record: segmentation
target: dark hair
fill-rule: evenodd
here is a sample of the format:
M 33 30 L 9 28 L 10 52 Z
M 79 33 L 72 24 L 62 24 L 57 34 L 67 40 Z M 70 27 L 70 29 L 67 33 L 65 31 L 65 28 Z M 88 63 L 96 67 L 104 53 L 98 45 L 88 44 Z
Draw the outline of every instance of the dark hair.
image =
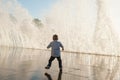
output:
M 58 40 L 58 35 L 54 34 L 56 35 L 53 35 L 53 40 Z

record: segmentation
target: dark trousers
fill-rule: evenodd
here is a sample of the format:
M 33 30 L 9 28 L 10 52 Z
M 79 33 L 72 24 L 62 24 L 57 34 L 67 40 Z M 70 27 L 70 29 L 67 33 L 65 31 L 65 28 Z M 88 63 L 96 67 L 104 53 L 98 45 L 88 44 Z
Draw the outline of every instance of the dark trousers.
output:
M 59 68 L 62 68 L 62 62 L 61 57 L 56 57 L 51 56 L 49 60 L 49 62 L 47 66 L 51 67 L 52 61 L 56 58 L 57 58 L 59 64 Z

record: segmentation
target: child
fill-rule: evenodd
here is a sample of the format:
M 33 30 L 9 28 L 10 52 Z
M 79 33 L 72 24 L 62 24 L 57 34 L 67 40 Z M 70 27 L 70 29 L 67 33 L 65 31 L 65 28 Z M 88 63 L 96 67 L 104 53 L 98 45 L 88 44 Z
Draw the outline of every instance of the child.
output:
M 51 66 L 52 62 L 56 57 L 59 63 L 59 68 L 61 72 L 62 70 L 62 62 L 60 52 L 60 47 L 61 47 L 63 51 L 64 49 L 64 48 L 62 44 L 60 44 L 62 43 L 58 41 L 58 37 L 55 33 L 55 35 L 53 35 L 53 41 L 46 47 L 49 48 L 51 47 L 52 48 L 51 52 L 51 56 L 49 60 L 49 62 L 47 66 L 44 68 L 49 69 Z

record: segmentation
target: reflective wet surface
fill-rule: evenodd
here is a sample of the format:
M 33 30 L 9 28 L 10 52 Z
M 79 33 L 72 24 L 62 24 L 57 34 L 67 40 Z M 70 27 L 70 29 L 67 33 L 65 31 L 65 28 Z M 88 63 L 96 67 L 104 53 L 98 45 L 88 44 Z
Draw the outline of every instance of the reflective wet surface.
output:
M 57 59 L 54 60 L 50 69 L 48 70 L 47 70 L 43 68 L 47 65 L 50 55 L 50 51 L 46 50 L 37 50 L 31 49 L 15 48 L 11 48 L 1 47 L 0 50 L 0 80 L 120 80 L 120 58 L 119 56 L 103 55 L 94 54 L 82 53 L 63 52 L 62 53 L 63 71 L 61 72 L 59 72 L 58 64 Z

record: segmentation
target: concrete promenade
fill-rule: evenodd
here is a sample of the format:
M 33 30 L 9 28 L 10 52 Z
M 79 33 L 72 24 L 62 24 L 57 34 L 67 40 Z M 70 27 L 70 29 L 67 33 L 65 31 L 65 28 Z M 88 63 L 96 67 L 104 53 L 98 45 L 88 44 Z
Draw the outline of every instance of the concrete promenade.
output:
M 57 59 L 54 60 L 50 69 L 48 70 L 47 70 L 43 68 L 47 65 L 50 55 L 50 51 L 46 50 L 35 50 L 31 49 L 13 48 L 6 48 L 1 47 L 0 50 L 0 80 L 120 80 L 120 57 L 118 56 L 108 55 L 110 56 L 104 55 L 91 54 L 81 53 L 63 52 L 62 53 L 63 72 L 59 72 L 58 64 Z

